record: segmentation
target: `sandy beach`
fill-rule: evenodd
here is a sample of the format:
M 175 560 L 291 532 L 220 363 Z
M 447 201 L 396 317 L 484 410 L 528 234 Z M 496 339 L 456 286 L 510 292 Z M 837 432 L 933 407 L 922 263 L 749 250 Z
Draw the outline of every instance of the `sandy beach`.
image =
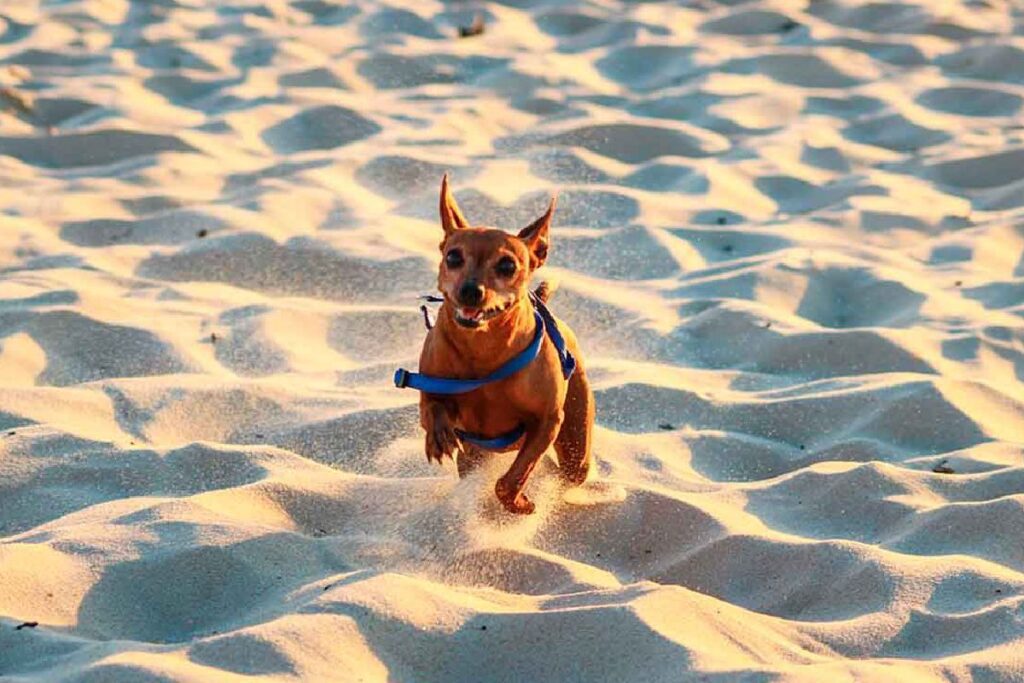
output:
M 253 681 L 549 682 L 652 681 L 1024 681 L 1024 8 L 1011 0 L 556 1 L 308 0 L 16 0 L 0 5 L 0 542 L 0 681 L 22 682 Z M 538 512 L 512 517 L 495 503 L 492 484 L 512 459 L 501 454 L 468 479 L 426 461 L 414 394 L 391 386 L 395 367 L 415 367 L 424 332 L 417 296 L 435 291 L 438 248 L 437 190 L 445 171 L 469 220 L 514 231 L 541 214 L 552 191 L 561 193 L 545 275 L 560 286 L 550 305 L 579 335 L 597 400 L 596 473 L 583 488 L 563 491 L 545 460 L 527 488 Z M 459 38 L 479 15 L 483 34 Z

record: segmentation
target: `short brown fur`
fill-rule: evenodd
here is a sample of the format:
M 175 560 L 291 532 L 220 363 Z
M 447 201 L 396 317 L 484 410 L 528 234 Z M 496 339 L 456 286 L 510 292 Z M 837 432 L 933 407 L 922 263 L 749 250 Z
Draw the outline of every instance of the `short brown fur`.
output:
M 556 202 L 553 198 L 546 213 L 514 236 L 497 229 L 470 226 L 455 203 L 445 175 L 441 186 L 440 211 L 444 235 L 438 285 L 444 297 L 435 325 L 427 334 L 420 360 L 420 371 L 433 376 L 466 379 L 483 377 L 499 368 L 529 345 L 535 332 L 535 320 L 528 290 L 531 275 L 544 264 L 548 254 L 550 225 Z M 525 425 L 525 436 L 507 450 L 518 449 L 515 461 L 495 485 L 495 493 L 505 508 L 514 513 L 531 514 L 535 506 L 523 492 L 531 472 L 548 448 L 554 446 L 563 480 L 575 486 L 584 482 L 592 466 L 591 435 L 594 418 L 594 401 L 575 334 L 562 320 L 556 322 L 578 364 L 569 381 L 563 378 L 558 352 L 546 336 L 539 355 L 530 365 L 508 378 L 464 394 L 449 396 L 420 394 L 421 424 L 426 432 L 425 449 L 428 460 L 440 462 L 444 456 L 457 458 L 460 477 L 467 475 L 487 454 L 478 447 L 460 442 L 454 429 L 492 437 Z M 482 287 L 480 303 L 471 307 L 460 306 L 460 292 L 467 282 Z M 496 265 L 504 258 L 515 261 L 515 275 L 504 276 Z M 475 322 L 460 318 L 460 312 L 473 311 L 480 321 L 475 328 L 466 326 Z M 463 262 L 451 268 L 445 258 L 456 249 Z M 545 301 L 552 290 L 544 283 L 537 291 Z

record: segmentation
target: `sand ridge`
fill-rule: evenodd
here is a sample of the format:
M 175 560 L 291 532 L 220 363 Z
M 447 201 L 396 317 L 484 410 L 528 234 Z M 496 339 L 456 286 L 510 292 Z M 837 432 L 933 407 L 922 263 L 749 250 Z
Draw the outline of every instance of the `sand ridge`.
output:
M 0 274 L 0 679 L 15 681 L 167 681 L 1024 680 L 1024 460 L 1024 133 L 1024 26 L 1019 8 L 1006 0 L 722 2 L 508 0 L 504 2 L 80 0 L 0 7 Z M 561 285 L 552 305 L 581 338 L 597 394 L 597 480 L 580 490 L 561 492 L 546 462 L 529 487 L 538 514 L 512 520 L 498 510 L 490 490 L 506 459 L 461 482 L 425 462 L 413 395 L 389 387 L 394 367 L 414 365 L 423 332 L 417 297 L 436 285 L 438 181 L 446 171 L 469 218 L 513 230 L 535 218 L 553 189 L 561 192 L 547 274 Z M 483 36 L 456 38 L 478 13 L 486 23 Z

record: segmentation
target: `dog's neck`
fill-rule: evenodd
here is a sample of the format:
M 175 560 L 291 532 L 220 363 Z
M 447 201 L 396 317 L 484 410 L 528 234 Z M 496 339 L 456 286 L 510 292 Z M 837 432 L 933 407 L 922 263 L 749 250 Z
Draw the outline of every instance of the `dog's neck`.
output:
M 479 329 L 465 328 L 457 323 L 454 316 L 454 307 L 446 302 L 440 308 L 436 328 L 452 346 L 465 366 L 476 375 L 482 376 L 496 370 L 529 345 L 534 337 L 537 324 L 532 305 L 527 297 L 523 296 L 518 299 L 514 305 Z

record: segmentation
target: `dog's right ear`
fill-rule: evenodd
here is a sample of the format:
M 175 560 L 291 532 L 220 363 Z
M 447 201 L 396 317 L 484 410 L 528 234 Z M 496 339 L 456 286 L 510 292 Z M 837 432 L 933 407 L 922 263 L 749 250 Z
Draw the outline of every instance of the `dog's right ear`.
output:
M 518 233 L 518 237 L 525 242 L 530 252 L 531 268 L 535 269 L 541 267 L 545 262 L 548 254 L 549 244 L 549 231 L 558 196 L 552 195 L 547 211 L 539 218 Z
M 448 175 L 444 174 L 442 181 L 440 196 L 440 214 L 441 222 L 446 237 L 459 230 L 471 227 L 462 214 L 449 188 Z

